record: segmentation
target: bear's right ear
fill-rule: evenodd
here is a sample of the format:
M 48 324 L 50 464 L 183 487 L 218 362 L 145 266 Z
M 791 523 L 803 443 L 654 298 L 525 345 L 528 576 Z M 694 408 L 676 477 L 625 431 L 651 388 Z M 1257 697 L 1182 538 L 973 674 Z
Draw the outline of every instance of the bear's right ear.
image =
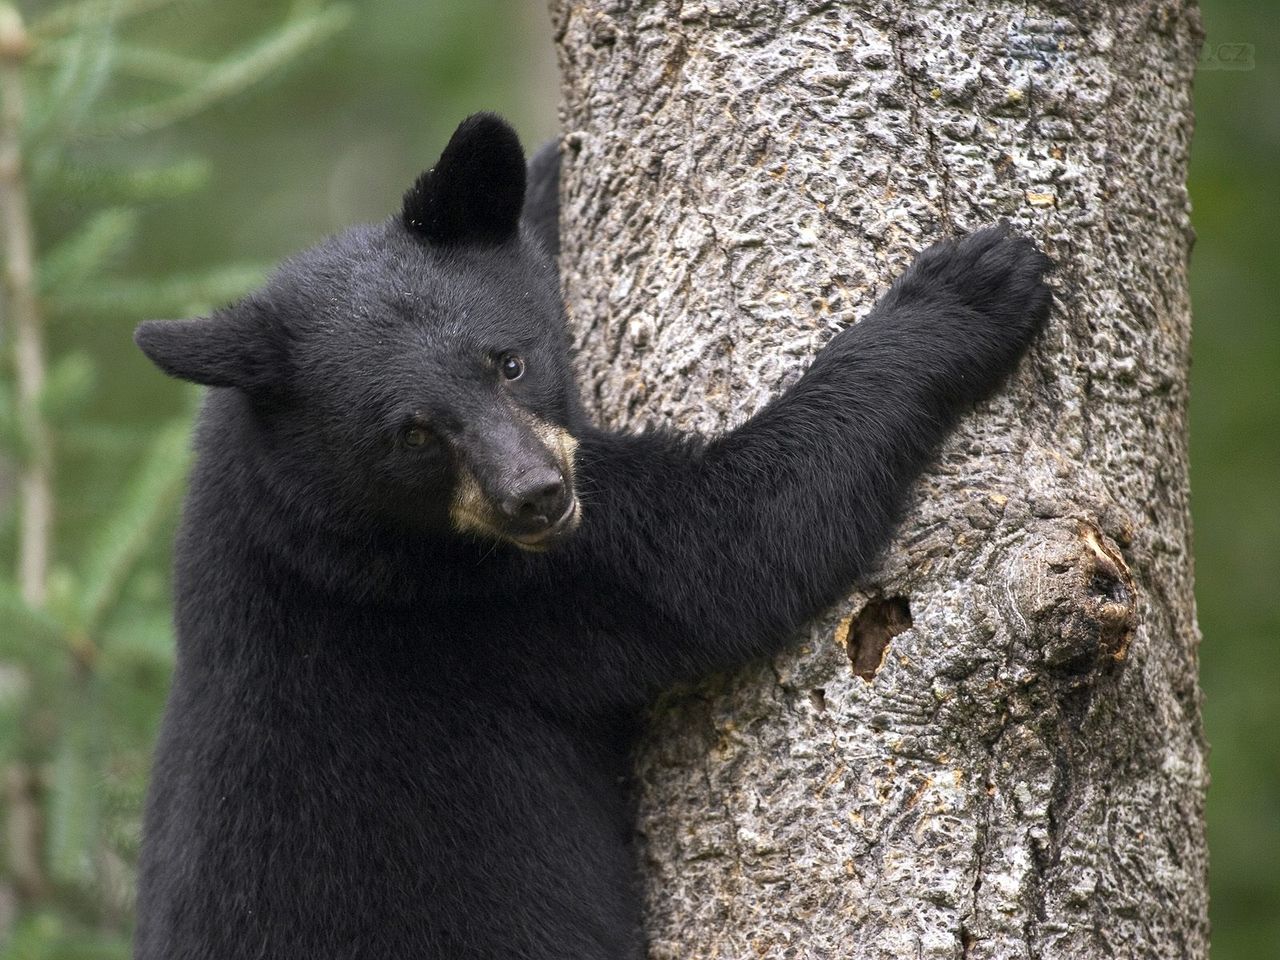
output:
M 135 329 L 134 341 L 160 369 L 171 376 L 206 386 L 239 388 L 253 394 L 272 389 L 283 380 L 285 360 L 283 338 L 265 316 L 242 306 L 216 312 L 208 317 L 190 320 L 155 320 L 143 322 Z
M 492 113 L 478 113 L 469 117 L 460 124 L 434 167 L 420 175 L 403 199 L 402 219 L 409 231 L 435 244 L 468 242 L 500 244 L 516 235 L 526 188 L 525 157 L 517 135 L 510 125 Z

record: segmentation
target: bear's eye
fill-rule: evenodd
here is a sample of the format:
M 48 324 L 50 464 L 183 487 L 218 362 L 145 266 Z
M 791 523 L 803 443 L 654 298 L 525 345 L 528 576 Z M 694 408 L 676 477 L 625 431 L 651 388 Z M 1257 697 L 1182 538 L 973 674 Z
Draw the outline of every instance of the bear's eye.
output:
M 508 381 L 514 381 L 520 379 L 525 373 L 525 361 L 520 357 L 511 353 L 506 353 L 500 356 L 498 365 L 503 378 Z
M 430 439 L 429 432 L 424 428 L 420 426 L 410 426 L 405 431 L 403 435 L 403 441 L 406 446 L 413 448 L 420 448 L 426 445 Z

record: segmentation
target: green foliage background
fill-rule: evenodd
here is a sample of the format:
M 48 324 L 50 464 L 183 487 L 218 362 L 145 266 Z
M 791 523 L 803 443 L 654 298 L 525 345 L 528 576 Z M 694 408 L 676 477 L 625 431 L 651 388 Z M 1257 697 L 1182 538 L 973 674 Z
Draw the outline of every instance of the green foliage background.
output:
M 181 487 L 192 393 L 156 374 L 130 343 L 133 324 L 150 316 L 190 316 L 244 292 L 278 259 L 349 223 L 384 217 L 416 173 L 436 156 L 456 121 L 475 109 L 495 109 L 513 119 L 530 146 L 554 134 L 555 69 L 549 28 L 541 0 L 365 0 L 345 6 L 322 0 L 80 0 L 22 6 L 35 43 L 24 73 L 28 98 L 24 149 L 37 237 L 41 304 L 48 327 L 50 378 L 39 410 L 53 428 L 57 464 L 54 560 L 44 612 L 24 608 L 9 559 L 16 555 L 15 467 L 25 451 L 23 413 L 14 393 L 7 314 L 0 314 L 0 445 L 0 726 L 0 812 L 11 826 L 32 803 L 41 815 L 39 890 L 15 868 L 12 829 L 0 847 L 0 960 L 127 957 L 138 818 L 151 744 L 172 661 L 168 613 L 168 548 Z M 1209 806 L 1215 958 L 1229 960 L 1280 955 L 1280 739 L 1271 732 L 1280 716 L 1280 427 L 1280 333 L 1275 326 L 1280 250 L 1276 200 L 1280 166 L 1280 10 L 1246 0 L 1203 0 L 1211 54 L 1222 43 L 1252 43 L 1252 69 L 1227 71 L 1207 57 L 1197 83 L 1198 126 L 1191 185 L 1199 238 L 1191 267 L 1196 314 L 1192 414 L 1192 466 L 1203 677 L 1214 781 Z

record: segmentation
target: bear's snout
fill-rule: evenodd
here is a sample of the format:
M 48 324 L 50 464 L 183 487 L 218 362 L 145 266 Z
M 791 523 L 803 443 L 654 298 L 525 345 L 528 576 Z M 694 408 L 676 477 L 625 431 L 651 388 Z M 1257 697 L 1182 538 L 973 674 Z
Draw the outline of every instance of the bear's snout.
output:
M 560 470 L 551 466 L 543 466 L 528 471 L 499 503 L 499 508 L 505 519 L 521 529 L 538 532 L 547 528 L 564 516 L 568 509 L 571 496 Z

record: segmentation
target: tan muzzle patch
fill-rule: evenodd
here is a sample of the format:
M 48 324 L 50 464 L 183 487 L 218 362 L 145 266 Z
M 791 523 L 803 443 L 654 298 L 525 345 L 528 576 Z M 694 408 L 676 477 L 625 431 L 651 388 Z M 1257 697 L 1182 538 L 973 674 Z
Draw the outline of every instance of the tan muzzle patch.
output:
M 537 550 L 540 545 L 535 541 L 523 541 L 514 539 L 504 532 L 501 519 L 473 473 L 464 463 L 460 468 L 450 510 L 450 521 L 459 533 L 470 533 L 511 542 L 524 549 Z M 575 479 L 577 440 L 563 428 L 540 418 L 521 417 L 545 449 L 555 459 L 566 482 L 572 487 Z M 575 529 L 581 521 L 581 510 L 575 493 L 561 529 L 551 528 L 548 533 L 557 536 Z

